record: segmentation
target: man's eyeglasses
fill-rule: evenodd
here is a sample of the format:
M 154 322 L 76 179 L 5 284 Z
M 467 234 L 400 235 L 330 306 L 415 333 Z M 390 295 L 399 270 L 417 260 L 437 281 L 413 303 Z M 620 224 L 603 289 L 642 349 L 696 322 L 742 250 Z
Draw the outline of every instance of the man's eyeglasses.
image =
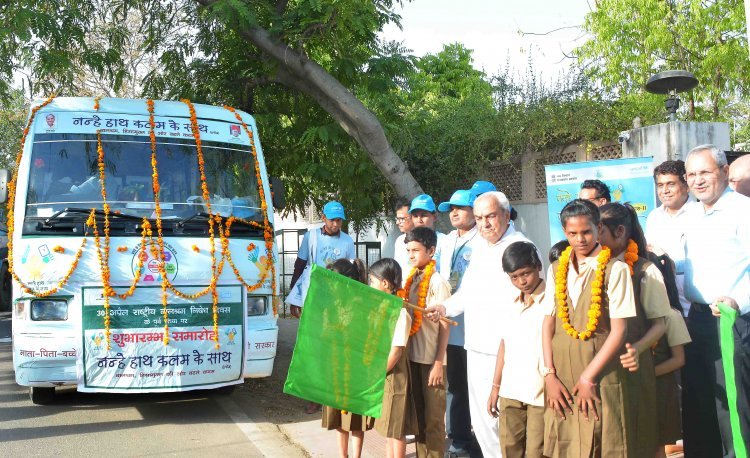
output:
M 401 223 L 405 222 L 407 218 L 405 217 L 396 217 L 395 219 L 396 223 Z

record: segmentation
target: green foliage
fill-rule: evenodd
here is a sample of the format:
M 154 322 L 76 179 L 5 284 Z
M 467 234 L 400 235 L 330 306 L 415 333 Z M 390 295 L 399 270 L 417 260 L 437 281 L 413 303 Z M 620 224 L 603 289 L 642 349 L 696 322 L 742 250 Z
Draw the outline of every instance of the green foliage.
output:
M 28 107 L 20 91 L 12 91 L 6 99 L 0 105 L 0 168 L 9 169 L 13 167 L 15 159 L 19 149 L 20 141 L 28 112 Z
M 680 69 L 694 72 L 701 84 L 687 96 L 686 110 L 691 119 L 710 120 L 726 120 L 723 111 L 732 100 L 747 97 L 750 84 L 750 67 L 743 0 L 599 0 L 595 10 L 588 14 L 584 28 L 593 37 L 577 50 L 581 61 L 591 76 L 620 95 L 638 93 L 648 78 L 658 71 Z

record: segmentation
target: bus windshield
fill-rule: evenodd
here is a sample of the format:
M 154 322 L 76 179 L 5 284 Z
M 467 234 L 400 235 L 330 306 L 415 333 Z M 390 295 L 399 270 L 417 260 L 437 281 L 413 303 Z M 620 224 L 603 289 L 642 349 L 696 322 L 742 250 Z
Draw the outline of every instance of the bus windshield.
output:
M 98 169 L 97 136 L 90 134 L 39 134 L 34 139 L 32 151 L 26 205 L 26 217 L 47 218 L 66 208 L 104 208 Z M 111 211 L 126 215 L 150 218 L 156 218 L 152 184 L 151 145 L 149 138 L 140 136 L 102 135 L 102 147 L 104 152 L 106 195 Z M 202 149 L 212 212 L 224 216 L 234 216 L 247 219 L 262 220 L 258 190 L 259 183 L 249 146 L 216 142 L 202 142 Z M 194 140 L 157 138 L 156 151 L 160 187 L 159 196 L 162 217 L 166 219 L 187 218 L 199 212 L 207 212 L 208 208 L 203 201 L 199 168 Z

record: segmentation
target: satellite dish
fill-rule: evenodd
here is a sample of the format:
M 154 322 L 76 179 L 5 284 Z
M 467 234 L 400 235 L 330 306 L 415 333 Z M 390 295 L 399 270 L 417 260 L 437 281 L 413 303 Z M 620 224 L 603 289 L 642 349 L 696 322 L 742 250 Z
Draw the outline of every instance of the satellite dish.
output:
M 670 121 L 677 121 L 676 114 L 679 104 L 678 93 L 689 91 L 697 86 L 699 82 L 697 78 L 690 72 L 682 70 L 670 70 L 658 73 L 650 77 L 646 83 L 645 88 L 647 92 L 657 94 L 665 94 L 669 96 L 665 101 L 665 107 L 668 113 L 668 117 Z

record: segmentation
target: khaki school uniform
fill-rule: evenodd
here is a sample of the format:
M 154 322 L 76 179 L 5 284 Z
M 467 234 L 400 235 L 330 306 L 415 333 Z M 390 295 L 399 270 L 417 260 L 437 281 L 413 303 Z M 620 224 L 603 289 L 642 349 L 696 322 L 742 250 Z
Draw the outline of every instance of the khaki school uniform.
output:
M 542 344 L 542 329 L 545 313 L 543 301 L 545 296 L 545 282 L 542 280 L 526 301 L 522 293 L 517 296 L 504 315 L 501 325 L 504 347 L 504 363 L 499 392 L 500 400 L 499 429 L 500 449 L 504 458 L 541 458 L 543 452 L 544 434 L 544 379 L 539 368 L 543 367 Z
M 664 445 L 673 444 L 682 437 L 682 422 L 680 406 L 680 389 L 678 385 L 678 370 L 656 377 L 657 405 L 656 409 L 658 420 L 658 445 Z M 684 320 L 680 312 L 671 308 L 669 313 L 666 317 L 666 333 L 659 341 L 653 351 L 654 365 L 658 365 L 672 357 L 671 348 L 692 342 Z
M 626 371 L 625 397 L 629 407 L 628 426 L 628 451 L 635 456 L 653 456 L 658 446 L 658 432 L 656 382 L 653 359 L 650 351 L 644 351 L 639 357 L 639 369 L 634 372 Z M 636 316 L 628 319 L 626 342 L 633 344 L 642 338 L 651 326 L 650 320 L 666 317 L 671 309 L 663 277 L 657 266 L 646 259 L 640 257 L 634 264 L 632 277 L 636 310 Z
M 417 332 L 410 337 L 407 348 L 409 356 L 411 376 L 411 384 L 410 393 L 416 414 L 415 442 L 418 457 L 443 457 L 445 445 L 445 426 L 446 396 L 445 383 L 439 386 L 428 386 L 429 374 L 438 352 L 439 323 L 435 323 L 423 317 L 420 328 Z M 450 284 L 442 278 L 437 271 L 431 277 L 426 300 L 426 306 L 440 304 L 450 296 Z M 419 286 L 422 273 L 414 279 L 409 296 L 409 302 L 417 305 Z M 443 381 L 446 377 L 445 366 L 447 362 L 444 356 L 443 361 Z
M 374 418 L 348 412 L 345 413 L 338 409 L 326 406 L 322 407 L 322 427 L 328 430 L 341 429 L 344 431 L 366 431 L 372 429 L 375 421 Z
M 375 420 L 375 429 L 382 435 L 388 438 L 402 439 L 406 435 L 412 432 L 410 428 L 415 423 L 414 414 L 414 407 L 411 403 L 408 394 L 410 377 L 408 355 L 406 348 L 412 321 L 410 316 L 406 310 L 402 309 L 397 322 L 391 347 L 403 347 L 400 359 L 391 371 L 386 376 L 382 410 L 381 417 Z
M 551 458 L 610 457 L 636 457 L 627 451 L 627 407 L 623 398 L 625 371 L 616 355 L 598 375 L 600 401 L 595 404 L 601 420 L 586 420 L 574 405 L 572 414 L 566 412 L 566 419 L 559 418 L 553 409 L 547 405 L 545 412 L 545 434 L 544 455 Z M 555 317 L 555 333 L 552 340 L 553 360 L 557 376 L 571 393 L 583 372 L 600 350 L 610 333 L 610 318 L 626 319 L 636 315 L 632 283 L 627 265 L 611 258 L 605 269 L 601 313 L 596 331 L 587 341 L 575 340 L 564 331 L 560 317 Z M 596 257 L 601 250 L 597 249 L 580 263 L 577 272 L 573 265 L 572 255 L 568 270 L 568 305 L 571 325 L 578 330 L 585 329 L 591 304 L 591 284 L 594 279 L 597 266 Z M 556 315 L 555 298 L 555 278 L 558 262 L 554 262 L 548 271 L 545 301 L 548 305 L 547 312 Z

